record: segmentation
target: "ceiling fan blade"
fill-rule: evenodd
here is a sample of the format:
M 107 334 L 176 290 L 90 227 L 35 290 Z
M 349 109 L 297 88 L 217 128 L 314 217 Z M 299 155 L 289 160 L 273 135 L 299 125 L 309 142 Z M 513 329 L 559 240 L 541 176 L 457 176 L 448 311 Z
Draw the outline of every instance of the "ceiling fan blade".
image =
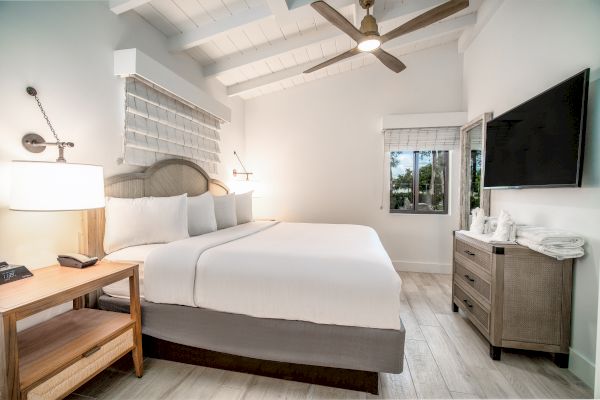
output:
M 363 35 L 356 27 L 341 14 L 336 10 L 324 1 L 320 1 L 311 2 L 311 6 L 323 17 L 332 24 L 352 38 L 354 40 L 358 42 L 362 39 Z
M 451 0 L 420 15 L 400 26 L 381 36 L 382 42 L 388 41 L 397 37 L 422 28 L 439 21 L 469 6 L 469 0 Z
M 356 48 L 352 48 L 354 49 L 349 50 L 334 57 L 311 68 L 303 72 L 306 73 L 311 73 L 315 71 L 328 66 L 345 59 L 353 56 L 361 52 Z
M 371 52 L 376 56 L 383 64 L 396 73 L 403 71 L 406 67 L 404 63 L 402 63 L 399 59 L 392 55 L 386 52 L 380 48 L 379 48 Z

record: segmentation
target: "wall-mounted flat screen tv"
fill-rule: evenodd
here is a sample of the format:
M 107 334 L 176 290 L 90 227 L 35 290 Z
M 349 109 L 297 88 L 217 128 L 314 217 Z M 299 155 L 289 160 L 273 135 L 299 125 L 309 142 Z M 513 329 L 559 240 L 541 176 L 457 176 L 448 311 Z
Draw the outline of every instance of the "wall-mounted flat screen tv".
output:
M 486 136 L 484 172 L 484 188 L 564 187 L 581 186 L 587 107 L 589 69 L 585 70 L 488 122 Z

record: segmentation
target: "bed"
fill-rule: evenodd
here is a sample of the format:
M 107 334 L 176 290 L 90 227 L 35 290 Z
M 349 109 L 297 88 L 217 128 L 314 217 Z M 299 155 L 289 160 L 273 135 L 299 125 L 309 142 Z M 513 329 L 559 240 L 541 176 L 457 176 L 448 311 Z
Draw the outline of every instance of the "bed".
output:
M 275 377 L 378 393 L 378 372 L 398 373 L 402 372 L 405 331 L 399 316 L 399 298 L 400 282 L 376 234 L 371 228 L 353 225 L 309 224 L 257 221 L 166 244 L 136 246 L 105 255 L 102 249 L 104 210 L 92 210 L 85 215 L 84 252 L 109 259 L 140 262 L 142 302 L 142 325 L 145 355 L 160 358 Z M 210 178 L 199 166 L 184 160 L 166 160 L 153 165 L 144 172 L 120 175 L 107 179 L 105 189 L 107 196 L 131 198 L 149 196 L 199 195 L 208 191 L 216 195 L 227 194 L 226 186 Z M 117 284 L 107 288 L 97 297 L 98 308 L 126 313 L 129 303 L 126 287 Z

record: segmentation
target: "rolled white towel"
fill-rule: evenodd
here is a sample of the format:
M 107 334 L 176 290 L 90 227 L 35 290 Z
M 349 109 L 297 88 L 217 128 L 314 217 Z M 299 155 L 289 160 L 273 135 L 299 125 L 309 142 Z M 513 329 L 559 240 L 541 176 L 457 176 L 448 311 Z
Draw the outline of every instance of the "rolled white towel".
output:
M 484 227 L 484 232 L 485 234 L 489 233 L 493 233 L 496 230 L 497 226 L 497 218 L 495 217 L 486 217 L 486 219 Z
M 469 231 L 479 234 L 484 234 L 485 217 L 486 219 L 485 214 L 483 210 L 478 207 L 472 210 L 472 220 Z
M 496 241 L 511 241 L 511 231 L 515 230 L 514 225 L 515 225 L 509 213 L 504 210 L 501 210 L 498 220 L 497 227 L 492 236 L 491 240 Z
M 517 243 L 521 245 L 529 248 L 535 251 L 557 259 L 557 260 L 561 260 L 573 258 L 578 258 L 584 256 L 584 249 L 581 247 L 571 248 L 573 247 L 567 247 L 548 245 L 541 245 L 538 243 L 529 240 L 522 237 L 517 237 Z
M 517 238 L 522 238 L 537 244 L 547 246 L 560 246 L 563 248 L 577 248 L 583 246 L 585 243 L 583 237 L 574 233 L 568 231 L 557 229 L 526 225 L 519 225 L 517 231 Z

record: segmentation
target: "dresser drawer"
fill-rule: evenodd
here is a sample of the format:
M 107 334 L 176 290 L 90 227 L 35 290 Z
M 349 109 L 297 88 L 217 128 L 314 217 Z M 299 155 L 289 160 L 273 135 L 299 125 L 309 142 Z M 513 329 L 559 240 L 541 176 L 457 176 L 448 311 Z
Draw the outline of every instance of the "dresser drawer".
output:
M 98 373 L 134 347 L 134 337 L 132 328 L 128 330 L 98 348 L 94 348 L 83 355 L 80 359 L 30 390 L 27 394 L 27 400 L 42 400 L 59 399 L 63 397 Z
M 490 317 L 489 313 L 482 307 L 469 295 L 458 285 L 455 283 L 453 288 L 454 292 L 454 296 L 458 306 L 466 312 L 473 319 L 480 324 L 483 331 L 484 335 L 489 335 L 489 331 Z
M 482 295 L 485 300 L 489 303 L 491 300 L 491 288 L 490 284 L 477 274 L 463 266 L 459 261 L 455 260 L 455 281 L 460 281 L 471 287 L 480 294 Z
M 462 256 L 483 268 L 486 272 L 491 273 L 492 254 L 459 239 L 456 239 L 455 246 L 455 251 Z

